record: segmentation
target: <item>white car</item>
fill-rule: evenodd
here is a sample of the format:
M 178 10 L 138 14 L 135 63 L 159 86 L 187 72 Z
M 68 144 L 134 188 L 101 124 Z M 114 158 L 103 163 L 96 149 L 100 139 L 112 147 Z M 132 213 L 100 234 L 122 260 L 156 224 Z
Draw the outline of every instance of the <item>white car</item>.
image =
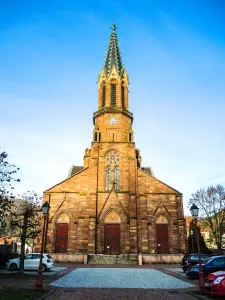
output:
M 38 270 L 40 259 L 40 253 L 29 253 L 24 256 L 24 269 L 27 270 Z M 42 259 L 42 272 L 47 271 L 53 267 L 54 267 L 54 265 L 52 257 L 48 254 L 44 253 Z M 6 268 L 13 271 L 19 269 L 20 262 L 20 258 L 16 258 L 14 259 L 10 259 L 6 264 Z

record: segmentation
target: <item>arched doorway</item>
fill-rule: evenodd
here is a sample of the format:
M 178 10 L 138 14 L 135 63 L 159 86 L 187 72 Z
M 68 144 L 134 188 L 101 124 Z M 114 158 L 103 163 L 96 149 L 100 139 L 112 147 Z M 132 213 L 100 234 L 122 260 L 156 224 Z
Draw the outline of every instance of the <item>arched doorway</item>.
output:
M 63 214 L 58 218 L 56 226 L 56 235 L 55 248 L 55 252 L 58 253 L 65 253 L 67 252 L 68 242 L 69 220 L 69 218 L 64 214 Z
M 116 255 L 120 254 L 120 217 L 114 210 L 107 215 L 105 219 L 104 232 L 104 252 L 105 254 Z
M 168 222 L 166 218 L 167 217 L 160 215 L 156 220 L 156 231 L 157 249 L 157 253 L 160 254 L 168 254 L 169 252 L 169 247 L 168 228 Z

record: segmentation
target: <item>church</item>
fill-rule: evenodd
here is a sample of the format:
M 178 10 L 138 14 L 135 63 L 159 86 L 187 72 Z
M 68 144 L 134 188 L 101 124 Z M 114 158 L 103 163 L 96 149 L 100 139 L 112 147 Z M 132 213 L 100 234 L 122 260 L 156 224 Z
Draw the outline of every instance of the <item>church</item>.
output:
M 151 168 L 142 166 L 141 151 L 135 146 L 135 135 L 132 128 L 133 120 L 133 113 L 129 111 L 129 78 L 122 62 L 115 23 L 111 27 L 110 39 L 104 65 L 98 78 L 98 92 L 97 109 L 93 116 L 93 136 L 90 148 L 85 149 L 83 166 L 72 166 L 66 179 L 45 191 L 43 201 L 48 201 L 50 205 L 50 211 L 47 225 L 46 246 L 47 251 L 53 253 L 78 254 L 108 254 L 112 255 L 125 254 L 169 254 L 185 252 L 186 248 L 186 232 L 182 196 L 180 192 L 156 178 Z

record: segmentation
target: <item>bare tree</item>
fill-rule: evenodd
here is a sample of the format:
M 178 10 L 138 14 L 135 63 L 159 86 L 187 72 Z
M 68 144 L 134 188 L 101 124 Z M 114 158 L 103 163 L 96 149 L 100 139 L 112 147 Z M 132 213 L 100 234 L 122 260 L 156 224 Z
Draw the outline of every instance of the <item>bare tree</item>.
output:
M 24 272 L 24 259 L 25 247 L 26 241 L 30 238 L 34 239 L 38 235 L 39 231 L 40 221 L 39 215 L 41 210 L 40 203 L 40 197 L 36 193 L 28 191 L 29 192 L 24 193 L 20 198 L 14 205 L 11 212 L 11 227 L 15 230 L 19 229 L 20 231 L 21 248 L 20 261 L 20 272 Z
M 199 189 L 196 193 L 192 194 L 191 198 L 189 201 L 189 205 L 195 203 L 199 208 L 199 217 L 202 219 L 201 222 L 204 226 L 210 228 L 212 241 L 216 244 L 218 250 L 222 249 L 225 244 L 225 236 L 224 238 L 225 230 L 225 189 L 221 184 L 216 186 L 211 186 L 206 189 Z
M 14 197 L 12 191 L 14 188 L 12 184 L 14 182 L 18 182 L 21 180 L 17 178 L 16 179 L 15 175 L 19 169 L 14 165 L 8 164 L 10 163 L 6 160 L 8 156 L 9 155 L 5 152 L 1 152 L 0 155 L 0 232 L 4 229 L 5 221 L 10 211 L 11 203 L 12 205 L 12 200 Z

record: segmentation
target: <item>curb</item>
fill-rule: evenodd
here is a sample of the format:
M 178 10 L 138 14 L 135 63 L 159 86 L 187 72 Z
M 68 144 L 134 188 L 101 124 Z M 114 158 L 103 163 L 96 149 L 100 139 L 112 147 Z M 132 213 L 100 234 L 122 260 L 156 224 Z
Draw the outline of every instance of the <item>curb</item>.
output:
M 41 297 L 36 300 L 42 300 L 49 296 L 50 295 L 55 291 L 53 290 L 49 291 L 48 293 Z
M 65 271 L 69 269 L 71 267 L 67 267 L 63 270 L 60 271 L 60 272 L 47 276 L 49 275 L 44 275 L 46 276 L 45 280 L 46 279 L 52 278 L 52 277 L 60 274 Z
M 203 300 L 207 300 L 212 299 L 210 297 L 202 295 L 197 295 L 193 292 L 190 291 L 188 292 L 187 293 L 199 299 Z

